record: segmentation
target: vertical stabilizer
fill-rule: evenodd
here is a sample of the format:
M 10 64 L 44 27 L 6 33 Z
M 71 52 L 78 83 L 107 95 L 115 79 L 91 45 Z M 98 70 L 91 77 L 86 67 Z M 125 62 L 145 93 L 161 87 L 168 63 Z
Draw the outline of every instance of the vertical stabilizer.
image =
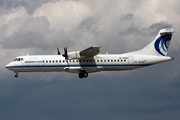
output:
M 153 41 L 145 47 L 142 49 L 138 51 L 132 52 L 132 54 L 136 54 L 149 55 L 162 56 L 166 56 L 168 52 L 168 50 L 172 36 L 172 33 L 174 33 L 174 30 L 170 28 L 165 28 L 167 29 L 161 29 L 157 35 L 154 41 Z

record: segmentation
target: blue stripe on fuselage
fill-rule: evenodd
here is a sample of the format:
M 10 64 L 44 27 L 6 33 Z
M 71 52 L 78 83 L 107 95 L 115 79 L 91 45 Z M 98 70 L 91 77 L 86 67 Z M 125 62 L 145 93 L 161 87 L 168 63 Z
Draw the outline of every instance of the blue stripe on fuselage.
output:
M 127 64 L 99 64 L 97 65 L 69 65 L 69 67 L 109 67 L 113 66 L 111 67 L 122 66 L 132 66 L 130 67 L 137 66 L 148 66 L 153 64 L 133 64 L 135 65 L 129 64 L 131 65 Z M 28 68 L 37 67 L 43 67 L 41 68 L 46 67 L 68 67 L 68 65 L 18 65 L 14 66 L 6 66 L 6 68 L 27 68 L 30 67 Z

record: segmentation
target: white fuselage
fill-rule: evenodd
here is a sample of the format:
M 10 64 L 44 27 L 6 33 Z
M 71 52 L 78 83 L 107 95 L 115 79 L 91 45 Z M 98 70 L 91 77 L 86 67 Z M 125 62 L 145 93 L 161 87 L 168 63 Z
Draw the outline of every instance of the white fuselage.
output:
M 20 60 L 13 61 L 6 66 L 6 68 L 12 71 L 19 72 L 55 72 L 55 71 L 59 72 L 63 71 L 73 73 L 79 73 L 80 70 L 84 70 L 88 72 L 89 73 L 103 71 L 117 71 L 130 70 L 155 64 L 172 60 L 172 58 L 168 56 L 161 56 L 145 55 L 125 54 L 99 54 L 99 55 L 92 57 L 94 58 L 84 59 L 77 59 L 67 60 L 61 55 L 32 55 L 22 56 L 16 57 Z

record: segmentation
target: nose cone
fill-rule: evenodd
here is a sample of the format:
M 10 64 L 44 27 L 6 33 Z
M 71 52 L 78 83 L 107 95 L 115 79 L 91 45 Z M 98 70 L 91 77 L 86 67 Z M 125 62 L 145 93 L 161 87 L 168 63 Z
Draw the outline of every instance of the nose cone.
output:
M 6 67 L 9 71 L 10 65 L 11 63 L 10 63 L 6 65 Z
M 11 70 L 9 71 L 14 71 L 14 63 L 12 62 L 6 65 L 6 69 Z

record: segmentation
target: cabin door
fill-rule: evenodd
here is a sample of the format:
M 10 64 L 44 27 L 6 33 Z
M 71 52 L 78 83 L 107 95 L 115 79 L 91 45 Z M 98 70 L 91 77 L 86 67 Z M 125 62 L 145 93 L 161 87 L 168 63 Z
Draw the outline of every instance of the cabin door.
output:
M 128 56 L 128 61 L 129 67 L 133 67 L 134 65 L 134 57 L 132 56 Z

